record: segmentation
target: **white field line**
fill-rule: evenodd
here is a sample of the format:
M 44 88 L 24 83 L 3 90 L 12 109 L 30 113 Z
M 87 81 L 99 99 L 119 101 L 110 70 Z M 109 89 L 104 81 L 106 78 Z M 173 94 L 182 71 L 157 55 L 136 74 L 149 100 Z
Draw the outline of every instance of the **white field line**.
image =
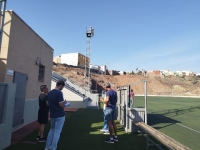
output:
M 152 114 L 154 115 L 161 118 L 176 124 L 183 127 L 195 132 L 196 132 L 200 134 L 200 131 L 193 129 L 189 127 L 183 125 L 179 123 L 176 123 L 169 119 L 165 118 L 160 115 Z M 153 114 L 150 112 L 149 112 L 149 113 Z
M 148 95 L 146 96 L 155 97 L 176 97 L 189 98 L 200 98 L 200 96 L 186 96 L 172 95 Z M 135 94 L 135 96 L 144 96 L 144 94 Z

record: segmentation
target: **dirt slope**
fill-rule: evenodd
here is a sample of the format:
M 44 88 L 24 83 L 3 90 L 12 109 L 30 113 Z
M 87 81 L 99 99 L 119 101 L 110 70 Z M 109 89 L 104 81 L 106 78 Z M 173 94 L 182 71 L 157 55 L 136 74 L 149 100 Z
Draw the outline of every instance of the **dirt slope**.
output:
M 104 84 L 108 82 L 111 83 L 112 87 L 116 90 L 117 86 L 121 86 L 132 83 L 131 87 L 137 95 L 138 94 L 143 94 L 144 92 L 144 83 L 139 81 L 145 80 L 149 81 L 148 82 L 147 86 L 148 94 L 157 95 L 178 95 L 199 96 L 200 94 L 200 78 L 194 77 L 167 77 L 163 78 L 157 77 L 147 77 L 136 75 L 118 75 L 114 76 L 97 74 L 91 73 L 91 78 L 92 90 L 98 90 L 98 92 L 101 92 L 103 88 L 102 88 Z M 84 69 L 80 68 L 76 68 L 71 66 L 63 65 L 57 64 L 59 65 L 54 65 L 53 70 L 64 76 L 73 80 L 80 85 L 84 85 Z M 136 82 L 141 82 L 139 83 L 134 83 Z

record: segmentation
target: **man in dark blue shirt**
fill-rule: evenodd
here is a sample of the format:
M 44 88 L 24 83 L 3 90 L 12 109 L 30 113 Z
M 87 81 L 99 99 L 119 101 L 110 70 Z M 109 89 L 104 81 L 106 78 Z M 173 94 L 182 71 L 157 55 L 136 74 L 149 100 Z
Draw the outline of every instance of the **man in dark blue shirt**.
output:
M 58 141 L 59 141 L 60 135 L 61 132 L 64 124 L 65 118 L 64 108 L 66 103 L 66 101 L 64 101 L 62 92 L 61 91 L 65 85 L 64 81 L 60 80 L 59 80 L 56 85 L 56 88 L 52 90 L 48 93 L 47 103 L 49 106 L 50 112 L 51 124 L 51 128 L 48 135 L 46 146 L 45 150 L 49 150 L 51 146 L 51 150 L 56 150 Z
M 117 100 L 117 95 L 116 91 L 115 91 L 111 89 L 111 85 L 109 83 L 105 85 L 106 91 L 107 91 L 106 94 L 106 98 L 105 100 L 101 99 L 101 101 L 107 105 L 105 111 L 105 119 L 107 120 L 109 128 L 110 136 L 110 138 L 104 142 L 110 143 L 114 143 L 114 141 L 118 141 L 117 132 L 117 130 L 116 125 L 114 119 L 115 121 L 115 112 Z M 113 128 L 114 130 L 115 135 L 113 137 Z

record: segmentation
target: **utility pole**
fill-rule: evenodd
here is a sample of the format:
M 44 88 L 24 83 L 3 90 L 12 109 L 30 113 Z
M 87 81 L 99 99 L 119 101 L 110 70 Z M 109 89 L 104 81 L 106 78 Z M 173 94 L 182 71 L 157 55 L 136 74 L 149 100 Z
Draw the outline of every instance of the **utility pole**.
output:
M 0 51 L 1 53 L 2 41 L 3 31 L 5 16 L 6 4 L 7 0 L 0 0 L 0 7 L 1 11 L 0 12 Z

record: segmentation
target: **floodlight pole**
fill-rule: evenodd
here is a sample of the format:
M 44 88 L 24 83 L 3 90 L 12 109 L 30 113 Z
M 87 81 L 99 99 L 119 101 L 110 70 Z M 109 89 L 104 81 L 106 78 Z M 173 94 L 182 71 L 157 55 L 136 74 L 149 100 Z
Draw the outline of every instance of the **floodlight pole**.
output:
M 91 51 L 91 39 L 94 35 L 94 28 L 90 27 L 86 27 L 86 51 L 85 64 L 84 83 L 85 90 L 85 94 L 86 94 L 86 89 L 89 93 L 90 91 L 90 67 Z

